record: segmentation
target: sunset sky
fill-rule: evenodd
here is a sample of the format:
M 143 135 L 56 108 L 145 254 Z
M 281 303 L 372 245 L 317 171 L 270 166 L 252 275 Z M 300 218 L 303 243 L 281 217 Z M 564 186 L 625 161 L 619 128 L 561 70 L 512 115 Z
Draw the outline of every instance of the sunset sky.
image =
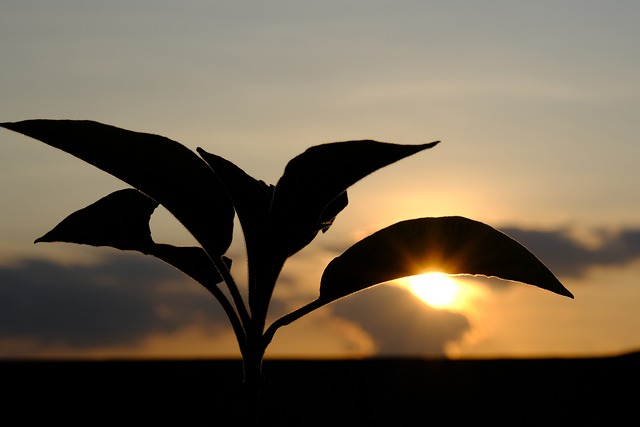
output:
M 6 0 L 0 14 L 0 123 L 32 119 L 89 119 L 135 131 L 164 135 L 194 150 L 199 147 L 234 162 L 252 176 L 275 185 L 289 160 L 311 146 L 329 142 L 367 139 L 412 145 L 441 139 L 441 144 L 377 171 L 349 188 L 349 204 L 331 228 L 286 264 L 272 304 L 273 319 L 318 296 L 320 275 L 328 262 L 358 240 L 394 222 L 417 217 L 459 215 L 487 223 L 521 242 L 539 257 L 575 296 L 575 300 L 527 285 L 491 279 L 456 278 L 460 293 L 451 305 L 432 307 L 404 288 L 386 283 L 331 304 L 278 331 L 266 357 L 366 357 L 370 356 L 525 357 L 611 355 L 640 349 L 640 10 L 638 1 L 281 1 L 58 1 Z M 127 185 L 79 159 L 15 132 L 0 129 L 0 357 L 240 357 L 228 320 L 214 298 L 197 283 L 154 258 L 131 252 L 61 243 L 32 243 L 71 213 Z M 151 221 L 156 242 L 191 245 L 194 239 L 167 212 L 159 209 Z M 241 277 L 244 248 L 240 228 L 236 226 L 236 240 L 228 254 Z

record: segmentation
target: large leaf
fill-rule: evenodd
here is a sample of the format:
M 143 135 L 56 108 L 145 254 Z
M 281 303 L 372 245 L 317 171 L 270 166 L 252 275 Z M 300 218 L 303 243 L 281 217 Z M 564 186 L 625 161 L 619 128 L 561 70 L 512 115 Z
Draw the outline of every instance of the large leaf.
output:
M 483 223 L 461 217 L 416 218 L 400 222 L 383 229 L 359 241 L 329 263 L 322 276 L 319 301 L 327 303 L 377 284 L 399 278 L 434 271 L 452 274 L 480 275 L 529 284 L 569 297 L 574 297 L 541 261 L 521 244 L 499 231 Z
M 149 224 L 150 217 L 159 204 L 135 189 L 124 189 L 112 193 L 92 204 L 71 214 L 45 235 L 35 240 L 35 243 L 42 242 L 62 242 L 84 244 L 95 246 L 107 246 L 123 250 L 135 250 L 147 254 L 154 244 L 152 239 Z
M 158 203 L 136 189 L 123 189 L 110 194 L 90 205 L 71 214 L 45 235 L 39 238 L 34 242 L 61 242 L 113 247 L 122 250 L 133 250 L 156 257 L 185 273 L 208 288 L 222 281 L 221 277 L 205 251 L 199 247 L 179 247 L 163 244 L 157 244 L 153 241 L 149 225 L 150 218 Z M 230 259 L 224 261 L 230 266 Z
M 326 206 L 319 220 L 318 225 L 323 233 L 327 231 L 330 228 L 338 214 L 348 205 L 348 197 L 346 189 L 345 191 L 341 193 Z
M 320 230 L 326 230 L 335 216 L 346 206 L 346 189 L 366 176 L 379 169 L 406 157 L 437 145 L 439 141 L 425 144 L 409 145 L 387 143 L 369 140 L 329 143 L 311 147 L 288 163 L 282 176 L 276 185 L 271 215 L 272 228 L 277 241 L 290 256 L 308 244 Z
M 269 212 L 272 200 L 273 188 L 262 181 L 256 180 L 234 164 L 220 156 L 209 153 L 198 147 L 198 152 L 220 179 L 228 191 L 242 227 L 249 253 L 249 259 L 253 258 L 255 247 L 267 244 L 264 235 L 267 229 Z
M 265 310 L 269 303 L 269 298 L 261 298 L 259 287 L 271 269 L 273 253 L 273 249 L 270 243 L 268 231 L 268 221 L 273 193 L 273 186 L 253 178 L 233 163 L 220 156 L 209 153 L 198 147 L 198 152 L 218 176 L 228 190 L 242 228 L 246 245 L 249 268 L 249 303 L 254 314 Z M 270 290 L 265 290 L 265 294 L 269 294 Z
M 184 225 L 203 246 L 210 256 L 221 256 L 228 248 L 231 243 L 233 231 L 233 207 L 226 192 L 214 173 L 203 160 L 185 146 L 162 136 L 126 130 L 92 121 L 56 120 L 27 120 L 13 123 L 0 123 L 2 127 L 21 133 L 69 153 L 123 180 L 164 206 Z
M 154 256 L 188 275 L 209 290 L 224 280 L 218 272 L 205 251 L 200 247 L 177 247 L 172 245 L 162 244 L 156 244 L 149 254 Z M 231 268 L 232 260 L 224 256 L 222 258 L 227 268 Z

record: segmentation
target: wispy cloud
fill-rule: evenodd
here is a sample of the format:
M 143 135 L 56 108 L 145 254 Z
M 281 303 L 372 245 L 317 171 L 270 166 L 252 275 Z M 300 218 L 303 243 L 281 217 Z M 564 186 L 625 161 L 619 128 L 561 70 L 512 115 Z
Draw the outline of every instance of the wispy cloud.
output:
M 586 274 L 589 268 L 600 266 L 623 266 L 640 258 L 640 229 L 624 229 L 614 233 L 600 232 L 599 244 L 592 247 L 585 244 L 573 237 L 565 230 L 537 230 L 509 227 L 500 229 L 523 244 L 535 254 L 558 276 L 582 277 Z

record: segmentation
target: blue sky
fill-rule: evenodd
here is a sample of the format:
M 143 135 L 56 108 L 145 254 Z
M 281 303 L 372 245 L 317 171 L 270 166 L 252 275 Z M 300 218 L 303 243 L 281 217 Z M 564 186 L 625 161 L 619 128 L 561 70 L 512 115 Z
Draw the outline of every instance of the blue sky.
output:
M 288 160 L 314 144 L 360 139 L 411 144 L 442 140 L 439 146 L 374 173 L 350 189 L 350 203 L 331 229 L 287 264 L 274 300 L 274 316 L 316 296 L 320 275 L 327 262 L 358 239 L 389 224 L 413 217 L 462 215 L 507 231 L 535 252 L 575 295 L 574 301 L 529 286 L 489 280 L 469 281 L 465 308 L 436 310 L 397 288 L 384 285 L 330 305 L 278 332 L 269 355 L 339 357 L 378 354 L 445 354 L 452 357 L 610 354 L 639 348 L 640 255 L 639 124 L 640 103 L 639 4 L 631 1 L 428 1 L 219 1 L 49 2 L 5 1 L 0 19 L 0 54 L 2 58 L 0 122 L 37 118 L 90 119 L 136 131 L 162 134 L 195 150 L 198 146 L 231 160 L 253 176 L 275 184 Z M 127 185 L 69 155 L 10 131 L 0 130 L 0 357 L 81 356 L 237 356 L 237 347 L 221 310 L 204 290 L 156 260 L 136 254 L 63 244 L 32 243 L 69 214 Z M 159 211 L 152 222 L 155 239 L 181 244 L 193 241 L 169 214 Z M 230 255 L 242 265 L 242 248 L 240 233 Z

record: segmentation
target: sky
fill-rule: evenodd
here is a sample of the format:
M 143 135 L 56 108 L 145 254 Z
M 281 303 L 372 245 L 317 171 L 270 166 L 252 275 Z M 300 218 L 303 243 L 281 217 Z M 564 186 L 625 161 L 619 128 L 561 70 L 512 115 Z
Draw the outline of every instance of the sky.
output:
M 376 171 L 349 188 L 349 204 L 330 229 L 287 262 L 273 297 L 271 320 L 317 297 L 323 267 L 358 240 L 399 220 L 456 215 L 484 222 L 518 240 L 544 262 L 573 294 L 574 300 L 525 284 L 484 278 L 456 277 L 459 297 L 447 306 L 430 305 L 397 283 L 383 284 L 332 303 L 277 331 L 266 357 L 321 358 L 404 356 L 467 358 L 502 357 L 575 357 L 619 354 L 640 349 L 640 167 L 640 83 L 640 3 L 633 1 L 293 1 L 62 1 L 5 0 L 0 18 L 0 123 L 39 118 L 92 120 L 131 130 L 167 136 L 193 150 L 199 147 L 228 159 L 256 178 L 275 185 L 288 161 L 313 144 L 364 139 L 406 144 L 442 141 L 439 145 Z M 0 358 L 240 357 L 227 317 L 214 298 L 196 282 L 154 258 L 133 252 L 71 244 L 33 242 L 70 214 L 128 185 L 75 157 L 9 130 L 0 129 Z M 151 219 L 155 241 L 190 246 L 194 240 L 174 218 L 160 207 Z M 242 274 L 244 243 L 238 226 L 228 255 Z

